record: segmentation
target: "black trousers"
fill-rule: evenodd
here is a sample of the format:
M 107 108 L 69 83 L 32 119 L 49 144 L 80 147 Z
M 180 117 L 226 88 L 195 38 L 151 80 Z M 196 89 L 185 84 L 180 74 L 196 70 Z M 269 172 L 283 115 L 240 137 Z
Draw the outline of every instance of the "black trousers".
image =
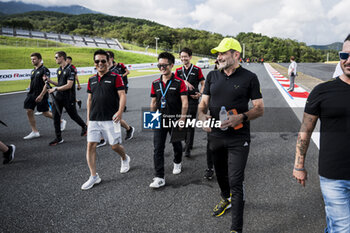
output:
M 243 227 L 244 196 L 243 184 L 244 178 L 244 173 L 246 165 L 249 152 L 249 143 L 242 142 L 238 144 L 237 141 L 233 141 L 229 139 L 225 138 L 209 136 L 209 149 L 211 150 L 215 171 L 217 178 L 218 183 L 221 190 L 221 196 L 224 198 L 229 198 L 231 192 L 231 203 L 232 221 L 231 230 L 241 231 Z
M 194 137 L 195 131 L 195 127 L 189 127 L 187 131 L 186 137 L 185 140 L 185 147 L 186 151 L 190 151 L 190 147 L 191 149 L 193 146 Z M 196 119 L 197 115 L 198 107 L 198 100 L 197 102 L 193 102 L 189 100 L 189 103 L 187 115 L 191 116 L 187 119 Z M 189 98 L 191 98 L 190 96 Z
M 209 147 L 209 141 L 207 144 L 207 150 L 206 154 L 207 158 L 207 168 L 212 169 L 213 169 L 214 166 L 213 163 L 212 153 Z
M 167 135 L 169 133 L 170 135 L 171 130 L 170 128 L 165 129 L 161 128 L 163 129 L 158 129 L 154 131 L 154 158 L 155 176 L 160 178 L 164 178 L 164 152 Z M 182 145 L 181 141 L 177 142 L 172 143 L 173 147 L 174 154 L 174 158 L 173 162 L 179 164 L 177 163 L 181 163 L 182 159 Z
M 61 137 L 61 130 L 60 125 L 61 119 L 61 115 L 57 112 L 56 105 L 57 103 L 57 106 L 61 114 L 62 114 L 63 107 L 65 108 L 67 112 L 71 119 L 75 121 L 78 125 L 82 127 L 82 128 L 87 126 L 86 125 L 85 123 L 78 114 L 76 109 L 75 100 L 73 101 L 69 101 L 59 100 L 56 99 L 56 100 L 53 104 L 52 108 L 52 112 L 54 120 L 55 133 L 57 138 Z

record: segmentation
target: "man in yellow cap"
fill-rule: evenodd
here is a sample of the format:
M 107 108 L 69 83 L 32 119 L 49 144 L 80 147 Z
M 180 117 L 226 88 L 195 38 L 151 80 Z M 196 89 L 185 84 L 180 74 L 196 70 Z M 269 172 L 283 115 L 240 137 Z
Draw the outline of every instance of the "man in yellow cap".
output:
M 213 53 L 217 53 L 218 69 L 210 72 L 207 77 L 203 94 L 198 110 L 199 116 L 199 120 L 204 121 L 213 118 L 222 122 L 220 128 L 202 128 L 209 133 L 208 140 L 210 152 L 211 150 L 216 175 L 221 192 L 222 199 L 218 205 L 213 209 L 213 215 L 217 217 L 223 215 L 228 208 L 232 208 L 232 219 L 231 232 L 242 232 L 243 226 L 244 195 L 243 190 L 244 172 L 249 152 L 250 142 L 250 126 L 249 121 L 257 118 L 263 115 L 264 109 L 264 105 L 260 88 L 260 84 L 255 74 L 240 66 L 239 62 L 240 56 L 242 50 L 239 42 L 232 38 L 224 38 L 218 46 L 210 51 Z M 251 100 L 253 107 L 249 109 L 248 104 Z M 208 108 L 211 112 L 208 116 Z M 227 115 L 224 110 L 228 111 Z

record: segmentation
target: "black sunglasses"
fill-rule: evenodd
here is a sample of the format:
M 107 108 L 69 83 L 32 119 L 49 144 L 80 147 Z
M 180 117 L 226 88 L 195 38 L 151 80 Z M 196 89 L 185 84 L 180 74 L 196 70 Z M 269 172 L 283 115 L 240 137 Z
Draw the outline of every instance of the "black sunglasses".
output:
M 108 61 L 104 60 L 97 60 L 93 61 L 97 64 L 99 64 L 101 62 L 103 64 L 104 64 Z
M 171 64 L 157 64 L 158 69 L 164 68 L 164 69 Z
M 347 60 L 349 57 L 350 53 L 343 52 L 339 52 L 339 56 L 341 60 Z

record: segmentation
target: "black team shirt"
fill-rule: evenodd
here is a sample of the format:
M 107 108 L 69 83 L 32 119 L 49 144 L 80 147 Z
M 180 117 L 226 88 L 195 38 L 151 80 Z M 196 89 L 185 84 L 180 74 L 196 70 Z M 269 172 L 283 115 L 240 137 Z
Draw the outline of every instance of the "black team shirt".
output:
M 49 79 L 50 77 L 50 71 L 43 65 L 42 65 L 36 69 L 33 69 L 31 72 L 31 76 L 30 91 L 29 89 L 28 95 L 32 95 L 36 97 L 39 96 L 42 91 L 45 84 L 45 80 L 44 82 L 43 77 L 45 74 Z M 45 94 L 45 98 L 49 97 L 47 96 L 49 95 Z
M 63 91 L 58 91 L 56 95 L 56 98 L 60 101 L 75 102 L 76 98 L 75 85 L 75 76 L 76 74 L 74 69 L 71 65 L 67 64 L 64 68 L 60 67 L 57 69 L 58 87 L 66 85 L 68 82 L 69 81 L 73 81 L 73 84 L 71 88 L 67 90 Z
M 174 76 L 174 74 L 173 73 L 171 79 L 166 82 L 168 83 L 164 83 L 162 80 L 162 76 L 158 79 L 152 82 L 151 93 L 150 97 L 156 97 L 156 104 L 158 111 L 159 109 L 161 113 L 168 115 L 174 115 L 181 114 L 182 106 L 181 96 L 183 95 L 187 95 L 187 89 L 185 84 L 183 80 Z M 160 83 L 164 94 L 165 90 L 171 80 L 171 84 L 165 96 L 166 100 L 166 106 L 163 110 L 161 107 L 161 101 L 162 95 L 160 87 Z
M 262 98 L 262 95 L 260 89 L 260 85 L 257 75 L 240 66 L 228 77 L 223 71 L 217 70 L 211 71 L 207 76 L 203 94 L 210 96 L 209 106 L 210 114 L 215 120 L 219 120 L 219 113 L 221 109 L 221 106 L 225 106 L 226 110 L 237 109 L 238 114 L 249 111 L 248 105 L 249 101 Z M 250 126 L 249 121 L 243 123 L 243 127 L 237 130 L 231 127 L 224 131 L 219 128 L 213 128 L 210 136 L 229 138 L 233 144 L 237 143 L 237 146 L 246 141 L 250 143 Z
M 118 90 L 125 90 L 124 84 L 120 75 L 110 71 L 101 77 L 97 74 L 89 78 L 87 92 L 91 94 L 92 100 L 90 108 L 90 113 L 89 120 L 94 121 L 112 121 L 113 116 L 119 109 L 119 99 Z
M 123 81 L 125 86 L 127 87 L 128 81 L 127 76 L 123 77 L 123 74 L 126 73 L 126 69 L 127 69 L 123 63 L 113 63 L 113 65 L 110 69 L 110 71 L 118 74 L 121 76 L 122 76 Z
M 185 75 L 183 73 L 182 67 L 178 68 L 175 72 L 175 76 L 187 81 L 194 86 L 194 90 L 188 90 L 188 95 L 193 95 L 196 93 L 194 92 L 199 92 L 198 86 L 201 81 L 205 80 L 202 72 L 201 68 L 198 67 L 192 64 L 191 65 L 189 69 L 185 69 L 184 67 Z M 190 97 L 189 96 L 189 101 L 193 102 L 198 103 L 198 99 L 194 99 Z M 191 73 L 188 72 L 190 72 L 191 70 Z M 186 78 L 187 76 L 187 80 Z
M 350 140 L 350 85 L 344 82 L 338 77 L 336 79 L 317 85 L 312 91 L 309 96 L 305 108 L 305 113 L 311 114 L 319 117 L 321 123 L 320 138 L 319 163 L 319 175 L 331 179 L 350 180 L 350 148 L 349 144 Z

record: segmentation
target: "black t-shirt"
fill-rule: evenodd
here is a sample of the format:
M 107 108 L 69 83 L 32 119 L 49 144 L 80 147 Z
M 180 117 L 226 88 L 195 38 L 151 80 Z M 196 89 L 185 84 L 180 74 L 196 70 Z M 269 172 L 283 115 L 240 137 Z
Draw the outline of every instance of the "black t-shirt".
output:
M 181 96 L 183 95 L 187 95 L 187 89 L 185 84 L 183 80 L 174 76 L 174 74 L 173 73 L 171 79 L 167 81 L 167 84 L 160 80 L 162 80 L 162 76 L 158 79 L 152 82 L 151 93 L 150 97 L 156 97 L 156 101 L 157 109 L 162 113 L 168 115 L 174 115 L 181 114 L 182 107 L 182 103 Z M 162 88 L 163 92 L 163 94 L 166 90 L 170 81 L 171 81 L 171 83 L 165 95 L 166 102 L 166 106 L 163 110 L 161 107 L 161 103 L 162 93 L 160 88 Z
M 249 101 L 262 98 L 262 95 L 260 89 L 260 84 L 256 75 L 250 71 L 240 66 L 228 77 L 223 71 L 217 70 L 211 71 L 207 76 L 207 77 L 203 94 L 210 96 L 209 106 L 210 114 L 215 120 L 219 120 L 219 113 L 221 109 L 221 106 L 225 106 L 226 110 L 236 109 L 238 113 L 246 112 L 249 110 L 248 105 Z M 250 126 L 249 122 L 244 122 L 242 129 L 235 130 L 230 126 L 225 132 L 219 128 L 213 128 L 210 134 L 212 136 L 230 138 L 238 143 L 246 141 L 250 142 Z
M 69 65 L 65 66 L 62 70 L 62 67 L 59 67 L 57 70 L 58 86 L 63 86 L 67 84 L 69 80 L 72 81 L 73 81 L 73 85 L 70 89 L 63 91 L 58 91 L 56 95 L 56 97 L 58 100 L 62 100 L 71 102 L 73 101 L 74 103 L 76 99 L 75 84 L 75 77 L 76 73 L 74 69 L 71 65 L 67 64 Z
M 39 96 L 42 91 L 45 84 L 45 82 L 43 79 L 43 77 L 44 75 L 50 78 L 50 71 L 43 65 L 40 66 L 40 67 L 31 71 L 31 78 L 30 89 L 28 93 L 28 95 L 32 95 L 36 97 Z M 46 93 L 45 97 L 47 98 L 48 96 Z
M 319 117 L 321 122 L 320 137 L 319 164 L 319 173 L 320 175 L 329 179 L 337 179 L 350 180 L 350 146 L 347 144 L 350 143 L 350 105 L 348 101 L 350 100 L 350 85 L 344 82 L 338 77 L 336 78 L 324 83 L 320 84 L 313 89 L 308 98 L 305 108 L 305 113 L 311 114 Z
M 123 77 L 123 74 L 126 73 L 127 68 L 126 67 L 123 63 L 114 63 L 112 67 L 111 66 L 110 71 L 118 74 L 122 77 L 124 84 L 125 85 L 129 84 L 128 83 L 127 75 Z
M 194 92 L 199 92 L 199 91 L 198 87 L 201 81 L 205 80 L 202 72 L 201 68 L 198 67 L 192 64 L 191 65 L 189 69 L 185 69 L 184 67 L 177 68 L 175 72 L 175 76 L 187 81 L 194 86 L 194 90 L 188 90 L 188 95 L 193 95 L 196 93 Z M 189 96 L 189 101 L 198 103 L 198 99 L 194 99 L 190 97 Z
M 120 75 L 112 72 L 109 72 L 101 77 L 97 74 L 89 78 L 87 92 L 91 94 L 92 100 L 90 108 L 90 113 L 89 120 L 94 121 L 111 121 L 113 116 L 119 109 L 119 99 L 118 90 L 125 90 L 124 85 Z

